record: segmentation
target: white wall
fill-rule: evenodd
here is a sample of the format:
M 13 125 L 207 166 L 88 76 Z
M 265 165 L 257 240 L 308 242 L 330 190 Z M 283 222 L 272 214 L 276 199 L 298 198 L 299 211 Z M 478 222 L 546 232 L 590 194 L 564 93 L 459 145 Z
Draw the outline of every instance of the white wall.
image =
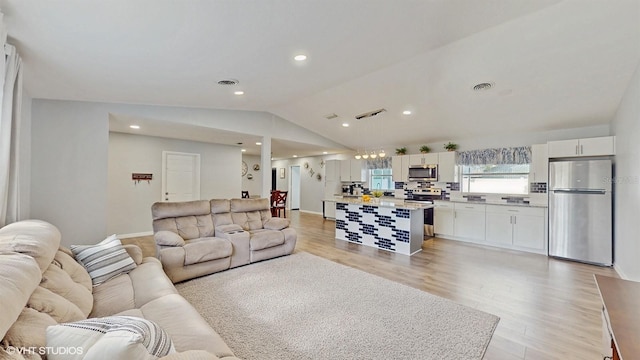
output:
M 162 151 L 170 151 L 200 154 L 201 170 L 201 199 L 240 197 L 240 175 L 241 153 L 237 147 L 206 143 L 118 133 L 111 132 L 109 136 L 108 173 L 107 232 L 119 234 L 136 234 L 152 231 L 150 210 L 152 203 L 162 200 Z M 150 183 L 143 181 L 137 184 L 130 179 L 133 172 L 153 174 L 153 179 Z
M 20 137 L 19 142 L 20 146 L 19 153 L 19 161 L 18 165 L 19 169 L 19 209 L 18 220 L 27 219 L 31 217 L 30 204 L 30 196 L 31 192 L 30 188 L 31 178 L 31 123 L 32 114 L 31 116 L 32 98 L 23 90 L 21 112 Z
M 616 136 L 616 179 L 615 188 L 614 261 L 616 270 L 624 278 L 640 281 L 640 235 L 640 223 L 637 218 L 640 213 L 640 100 L 640 65 L 634 75 L 619 107 L 612 125 L 613 132 Z
M 300 166 L 300 211 L 322 214 L 322 199 L 324 198 L 325 168 L 320 165 L 322 159 L 326 160 L 335 159 L 346 159 L 346 155 L 328 155 L 326 156 L 296 158 L 281 160 L 276 160 L 272 162 L 272 167 L 277 169 L 276 173 L 276 188 L 280 190 L 290 190 L 289 187 L 291 173 L 290 168 L 293 164 Z M 285 168 L 285 178 L 281 179 L 279 175 L 281 168 Z M 320 181 L 315 177 L 319 172 L 323 178 Z M 310 169 L 314 169 L 314 176 L 310 176 Z M 309 163 L 309 167 L 305 169 L 304 164 Z
M 109 114 L 118 114 L 210 127 L 262 136 L 275 136 L 281 139 L 333 147 L 340 146 L 327 139 L 271 114 L 263 112 L 223 110 L 122 104 L 34 99 L 32 107 L 31 182 L 31 217 L 46 220 L 57 226 L 62 232 L 64 245 L 96 243 L 108 235 L 107 226 L 107 201 Z M 220 174 L 226 181 L 235 182 L 241 187 L 237 177 L 225 178 L 225 174 Z M 240 155 L 234 161 L 239 170 L 240 159 Z
M 262 180 L 263 176 L 271 176 L 271 168 L 264 169 L 260 166 L 260 170 L 256 171 L 252 168 L 257 164 L 261 164 L 261 156 L 246 155 L 242 155 L 242 159 L 248 166 L 248 174 L 242 177 L 242 190 L 249 191 L 250 196 L 261 195 L 262 191 Z M 253 174 L 253 179 L 250 180 L 247 175 L 248 175 Z M 268 173 L 265 175 L 265 171 Z M 239 197 L 239 195 L 233 197 Z

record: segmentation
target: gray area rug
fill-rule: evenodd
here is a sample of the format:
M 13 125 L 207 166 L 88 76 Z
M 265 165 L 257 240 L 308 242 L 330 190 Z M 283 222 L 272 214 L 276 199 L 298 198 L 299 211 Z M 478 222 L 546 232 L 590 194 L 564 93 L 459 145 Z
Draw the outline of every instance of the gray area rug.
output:
M 292 255 L 257 263 L 196 279 L 177 285 L 178 290 L 203 316 L 222 337 L 238 357 L 245 359 L 436 359 L 481 359 L 499 321 L 497 317 L 395 282 L 306 253 L 297 253 Z

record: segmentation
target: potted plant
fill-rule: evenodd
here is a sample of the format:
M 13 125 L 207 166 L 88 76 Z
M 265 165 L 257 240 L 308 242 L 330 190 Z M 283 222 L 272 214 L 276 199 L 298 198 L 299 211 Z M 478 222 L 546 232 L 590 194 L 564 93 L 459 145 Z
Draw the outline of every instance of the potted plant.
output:
M 426 146 L 428 145 L 424 145 L 419 148 L 420 153 L 421 153 L 425 154 L 430 152 L 430 147 Z
M 395 153 L 396 151 L 396 155 L 405 155 L 407 151 L 407 148 L 406 147 L 402 147 L 400 148 L 396 148 Z
M 458 147 L 458 145 L 454 143 L 450 142 L 446 144 L 445 143 L 444 148 L 448 151 L 455 151 Z

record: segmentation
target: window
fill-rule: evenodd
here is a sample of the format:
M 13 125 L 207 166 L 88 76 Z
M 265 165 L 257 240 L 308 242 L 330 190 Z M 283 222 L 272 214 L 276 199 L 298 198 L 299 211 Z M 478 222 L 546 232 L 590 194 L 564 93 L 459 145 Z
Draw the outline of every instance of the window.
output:
M 392 173 L 391 169 L 383 168 L 385 169 L 374 169 L 370 170 L 370 177 L 369 182 L 371 190 L 390 190 L 396 188 L 392 179 Z
M 521 194 L 528 194 L 529 188 L 529 182 L 528 177 L 530 164 L 504 164 L 500 165 L 460 165 L 462 177 L 461 192 L 482 193 Z

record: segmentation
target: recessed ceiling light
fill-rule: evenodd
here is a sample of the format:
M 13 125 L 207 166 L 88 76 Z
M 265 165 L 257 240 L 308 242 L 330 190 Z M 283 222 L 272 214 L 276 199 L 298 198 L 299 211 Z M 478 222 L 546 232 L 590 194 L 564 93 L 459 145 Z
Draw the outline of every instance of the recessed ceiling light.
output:
M 307 59 L 307 56 L 302 54 L 301 54 L 294 56 L 294 60 L 299 61 L 303 61 Z
M 343 125 L 341 126 L 345 127 L 349 127 L 349 123 L 345 123 L 347 122 L 341 124 Z
M 405 110 L 401 113 L 403 113 L 403 115 L 410 115 L 412 112 L 409 110 Z
M 328 154 L 328 152 L 326 151 L 324 151 L 323 154 Z
M 245 152 L 248 150 L 245 149 L 241 149 L 241 152 Z
M 244 91 L 240 91 L 242 90 L 238 91 L 235 91 L 234 94 L 237 95 L 244 95 Z
M 140 129 L 140 126 L 138 125 L 130 125 L 130 128 L 133 129 Z
M 259 142 L 254 143 L 259 146 L 262 145 L 262 144 L 263 143 Z
M 293 155 L 294 158 L 297 158 L 299 156 L 297 155 Z

